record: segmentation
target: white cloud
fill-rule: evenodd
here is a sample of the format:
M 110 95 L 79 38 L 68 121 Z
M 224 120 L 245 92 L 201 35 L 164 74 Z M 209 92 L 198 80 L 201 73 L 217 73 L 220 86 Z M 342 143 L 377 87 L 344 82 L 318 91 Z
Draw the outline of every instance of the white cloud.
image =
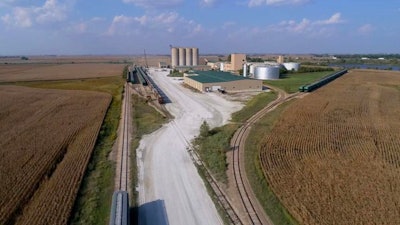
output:
M 330 18 L 326 20 L 317 21 L 314 23 L 319 24 L 326 25 L 342 23 L 344 22 L 341 18 L 341 13 L 335 13 L 335 14 L 330 17 Z
M 146 8 L 160 8 L 171 7 L 176 6 L 184 2 L 182 1 L 184 0 L 123 0 L 124 3 L 132 3 L 138 6 Z
M 33 26 L 34 22 L 41 24 L 52 23 L 61 21 L 65 20 L 67 16 L 67 12 L 69 8 L 67 3 L 59 4 L 57 0 L 46 0 L 43 6 L 19 7 L 14 7 L 11 13 L 6 14 L 2 17 L 2 21 L 6 24 L 24 28 Z M 8 2 L 13 2 L 9 0 Z M 72 3 L 72 1 L 68 3 Z
M 328 36 L 332 34 L 333 29 L 332 25 L 343 23 L 340 13 L 336 13 L 329 18 L 325 20 L 312 21 L 306 18 L 304 18 L 300 21 L 291 20 L 287 21 L 283 21 L 275 25 L 268 26 L 268 30 L 278 32 L 282 32 L 302 34 L 310 36 Z
M 114 35 L 125 30 L 127 30 L 127 27 L 134 22 L 135 22 L 135 18 L 122 15 L 119 15 L 114 17 L 112 22 L 106 33 L 108 35 Z
M 47 0 L 44 5 L 43 7 L 39 7 L 34 9 L 34 13 L 35 12 L 37 16 L 36 21 L 40 23 L 45 23 L 64 20 L 67 16 L 67 9 L 66 5 L 62 5 L 58 4 L 57 0 Z
M 115 16 L 113 20 L 106 33 L 106 35 L 130 35 L 134 34 L 145 35 L 156 35 L 170 33 L 178 34 L 184 36 L 192 35 L 200 33 L 206 31 L 201 25 L 197 23 L 192 20 L 188 20 L 182 17 L 176 12 L 165 12 L 167 13 L 155 14 L 146 14 L 141 16 L 135 17 L 124 16 L 124 15 Z
M 362 26 L 357 29 L 358 33 L 361 34 L 365 35 L 370 33 L 373 32 L 375 28 L 370 24 L 366 24 Z
M 312 0 L 249 0 L 248 5 L 249 7 L 253 7 L 265 5 L 275 6 L 286 5 L 299 5 L 307 3 L 311 1 Z
M 214 5 L 217 1 L 218 0 L 200 0 L 200 5 L 204 7 L 210 7 Z
M 14 8 L 12 14 L 7 14 L 2 17 L 2 20 L 5 24 L 10 25 L 14 25 L 16 26 L 25 28 L 30 27 L 32 26 L 31 13 L 29 9 L 19 7 L 15 7 L 17 8 Z

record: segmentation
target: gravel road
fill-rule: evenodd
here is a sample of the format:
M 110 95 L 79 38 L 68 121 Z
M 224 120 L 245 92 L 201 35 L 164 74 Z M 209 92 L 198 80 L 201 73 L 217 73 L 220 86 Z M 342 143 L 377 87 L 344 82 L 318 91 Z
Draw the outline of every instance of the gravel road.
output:
M 153 79 L 172 101 L 165 106 L 175 118 L 170 122 L 155 132 L 143 138 L 137 151 L 137 157 L 139 169 L 139 176 L 138 185 L 140 206 L 139 211 L 139 224 L 179 225 L 222 224 L 222 222 L 201 178 L 200 178 L 187 150 L 189 143 L 199 132 L 199 128 L 204 119 L 212 127 L 224 125 L 230 118 L 230 114 L 242 108 L 242 103 L 227 100 L 217 93 L 196 93 L 182 86 L 182 79 L 167 77 L 168 72 L 150 69 L 150 74 Z

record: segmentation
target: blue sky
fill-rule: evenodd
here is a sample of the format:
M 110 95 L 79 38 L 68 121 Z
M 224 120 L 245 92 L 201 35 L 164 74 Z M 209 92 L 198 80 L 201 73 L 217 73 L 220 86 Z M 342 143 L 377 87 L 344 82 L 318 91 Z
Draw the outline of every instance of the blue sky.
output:
M 169 44 L 176 46 L 199 46 L 200 54 L 241 52 L 246 53 L 328 53 L 332 54 L 349 53 L 400 53 L 400 0 L 34 0 L 0 0 L 0 55 L 70 54 L 142 54 L 145 48 L 148 54 L 169 54 Z

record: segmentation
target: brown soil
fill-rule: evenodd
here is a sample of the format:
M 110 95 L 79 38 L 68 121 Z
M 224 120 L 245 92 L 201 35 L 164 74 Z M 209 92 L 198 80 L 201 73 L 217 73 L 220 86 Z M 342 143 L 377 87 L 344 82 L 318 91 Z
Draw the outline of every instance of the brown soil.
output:
M 39 80 L 57 80 L 78 79 L 89 78 L 104 77 L 115 76 L 119 75 L 126 64 L 93 63 L 67 64 L 56 64 L 0 64 L 0 82 L 32 81 Z
M 12 86 L 0 86 L 0 174 L 0 224 L 66 224 L 96 140 L 101 125 L 111 99 L 110 95 L 103 93 L 80 91 L 46 90 Z
M 292 104 L 288 110 L 282 115 L 269 136 L 266 137 L 261 146 L 262 167 L 275 193 L 294 217 L 302 224 L 400 224 L 400 73 L 366 70 L 354 70 L 349 73 Z

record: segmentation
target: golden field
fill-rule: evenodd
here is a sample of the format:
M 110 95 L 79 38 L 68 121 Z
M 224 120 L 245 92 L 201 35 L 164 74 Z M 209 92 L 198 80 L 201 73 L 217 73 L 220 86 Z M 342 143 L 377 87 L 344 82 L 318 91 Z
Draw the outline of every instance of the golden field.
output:
M 0 89 L 0 155 L 0 173 L 1 177 L 0 188 L 0 224 L 66 224 L 69 217 L 78 191 L 106 112 L 111 100 L 111 94 L 85 91 L 50 90 L 2 85 Z
M 400 72 L 365 70 L 353 70 L 344 76 L 296 101 L 287 109 L 276 123 L 272 131 L 262 142 L 260 146 L 260 157 L 263 171 L 276 195 L 294 218 L 302 224 L 400 224 Z
M 59 80 L 81 79 L 103 77 L 107 77 L 119 75 L 126 64 L 91 63 L 65 64 L 36 64 L 26 63 L 24 64 L 0 64 L 0 82 L 32 81 Z

